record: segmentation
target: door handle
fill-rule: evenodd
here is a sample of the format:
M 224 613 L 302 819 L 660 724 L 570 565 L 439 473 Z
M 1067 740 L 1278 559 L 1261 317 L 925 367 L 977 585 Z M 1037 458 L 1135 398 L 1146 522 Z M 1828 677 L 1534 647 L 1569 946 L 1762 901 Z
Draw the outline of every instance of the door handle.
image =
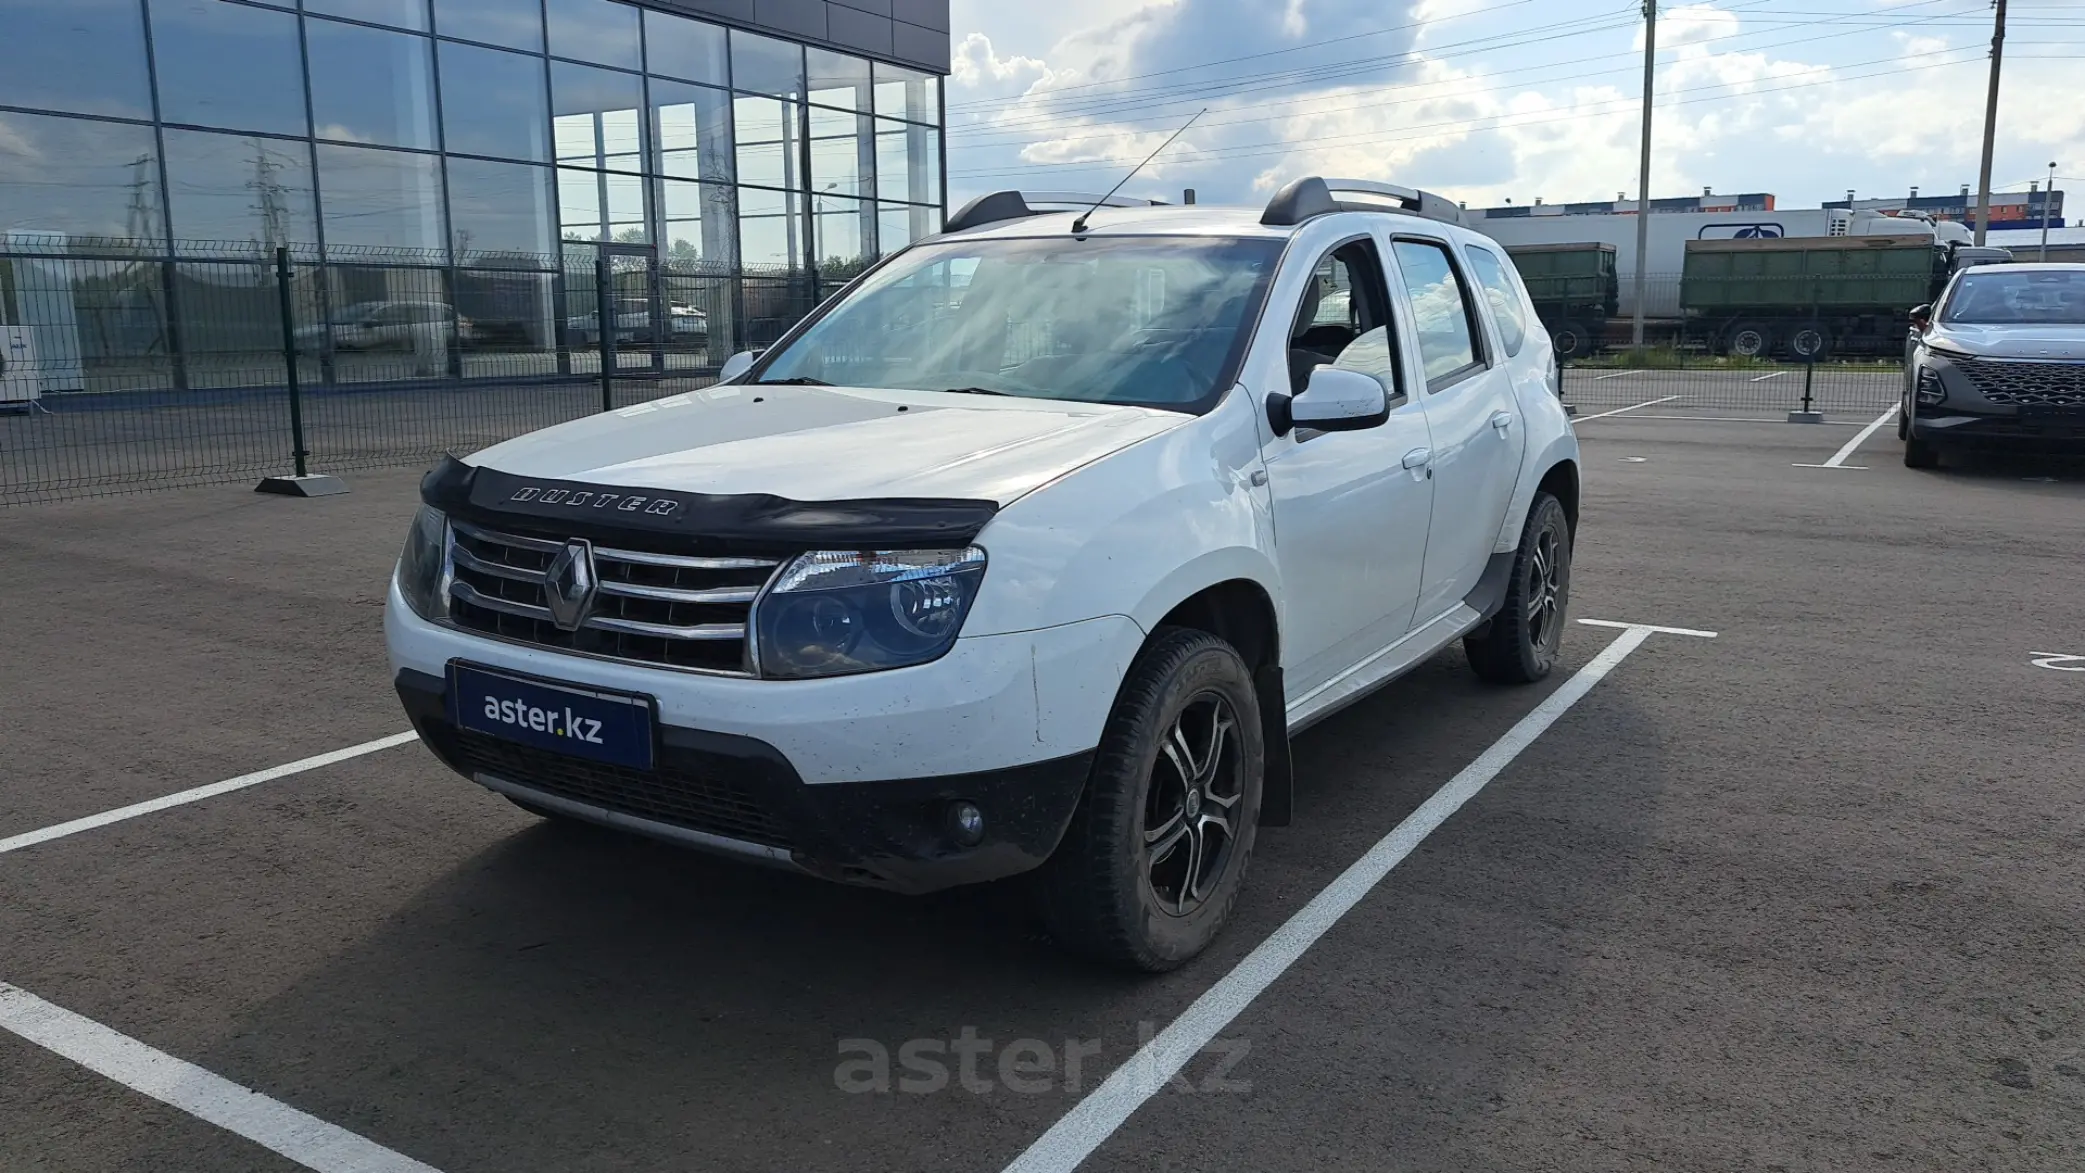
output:
M 1429 466 L 1433 457 L 1430 449 L 1421 447 L 1410 451 L 1405 454 L 1402 461 L 1402 467 L 1407 470 L 1413 470 Z
M 1490 419 L 1491 426 L 1496 430 L 1503 432 L 1511 426 L 1514 420 L 1513 413 L 1502 410 L 1494 413 Z

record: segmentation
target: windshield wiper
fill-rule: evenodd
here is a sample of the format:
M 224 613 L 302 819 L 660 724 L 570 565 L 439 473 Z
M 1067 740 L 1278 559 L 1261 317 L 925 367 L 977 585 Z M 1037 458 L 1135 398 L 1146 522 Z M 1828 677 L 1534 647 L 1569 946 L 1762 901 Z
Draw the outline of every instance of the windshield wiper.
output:
M 949 388 L 937 389 L 943 393 L 983 395 L 1008 397 L 1013 393 L 980 387 L 967 387 L 965 388 Z
M 766 379 L 756 381 L 750 385 L 763 386 L 809 386 L 830 387 L 836 385 L 826 381 L 809 377 L 797 376 L 787 378 L 770 380 Z

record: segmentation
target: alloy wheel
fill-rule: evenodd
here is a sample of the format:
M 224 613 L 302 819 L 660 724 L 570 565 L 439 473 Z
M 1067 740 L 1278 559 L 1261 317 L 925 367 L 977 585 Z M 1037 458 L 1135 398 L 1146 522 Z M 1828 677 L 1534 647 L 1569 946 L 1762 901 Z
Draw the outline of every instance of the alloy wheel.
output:
M 1215 893 L 1236 855 L 1239 806 L 1245 791 L 1244 765 L 1237 717 L 1229 700 L 1215 691 L 1203 691 L 1189 700 L 1166 730 L 1151 777 L 1144 817 L 1144 866 L 1147 879 L 1163 910 L 1174 916 L 1190 915 Z
M 1528 580 L 1525 589 L 1528 642 L 1535 648 L 1548 648 L 1557 636 L 1563 608 L 1564 570 L 1559 536 L 1555 528 L 1545 528 L 1537 536 L 1528 562 Z

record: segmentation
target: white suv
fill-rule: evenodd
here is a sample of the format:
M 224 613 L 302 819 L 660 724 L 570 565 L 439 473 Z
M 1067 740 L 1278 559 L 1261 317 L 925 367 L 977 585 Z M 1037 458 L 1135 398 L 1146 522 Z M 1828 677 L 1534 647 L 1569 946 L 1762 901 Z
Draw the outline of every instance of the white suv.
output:
M 1258 827 L 1289 822 L 1291 735 L 1461 639 L 1483 678 L 1526 683 L 1550 672 L 1563 629 L 1579 495 L 1578 443 L 1556 393 L 1553 353 L 1511 264 L 1439 197 L 1382 185 L 1306 178 L 1261 210 L 1109 205 L 1084 216 L 1039 211 L 1016 192 L 986 196 L 960 211 L 944 233 L 882 261 L 761 356 L 734 358 L 721 385 L 553 427 L 431 471 L 390 598 L 386 627 L 398 691 L 426 744 L 456 771 L 542 815 L 576 818 L 847 881 L 915 892 L 1029 872 L 1045 920 L 1066 946 L 1134 968 L 1167 969 L 1205 948 L 1235 905 Z

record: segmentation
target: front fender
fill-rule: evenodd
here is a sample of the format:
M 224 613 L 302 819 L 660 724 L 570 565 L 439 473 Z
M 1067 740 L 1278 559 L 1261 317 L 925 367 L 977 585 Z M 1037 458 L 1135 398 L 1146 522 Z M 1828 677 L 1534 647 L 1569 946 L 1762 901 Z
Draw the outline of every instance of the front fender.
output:
M 1261 462 L 1249 396 L 1234 393 L 1205 417 L 1125 448 L 1049 483 L 1001 510 L 976 539 L 990 557 L 984 586 L 965 627 L 965 635 L 988 635 L 1040 628 L 1116 614 L 1129 616 L 1147 631 L 1179 601 L 1210 585 L 1239 577 L 1257 582 L 1275 599 L 1282 598 L 1267 536 L 1270 532 L 1264 492 L 1250 483 Z
M 1578 441 L 1570 419 L 1557 399 L 1545 390 L 1521 393 L 1522 413 L 1529 425 L 1528 442 L 1524 448 L 1523 461 L 1513 497 L 1495 540 L 1493 553 L 1512 552 L 1518 548 L 1533 497 L 1547 473 L 1562 462 L 1581 464 Z

